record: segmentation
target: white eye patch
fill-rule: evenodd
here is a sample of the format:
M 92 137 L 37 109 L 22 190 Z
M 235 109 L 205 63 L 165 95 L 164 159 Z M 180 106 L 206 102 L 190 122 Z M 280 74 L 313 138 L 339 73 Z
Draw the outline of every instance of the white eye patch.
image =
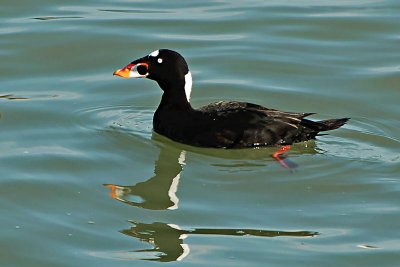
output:
M 163 61 L 163 59 L 162 58 L 158 58 L 157 61 L 158 63 L 162 63 Z

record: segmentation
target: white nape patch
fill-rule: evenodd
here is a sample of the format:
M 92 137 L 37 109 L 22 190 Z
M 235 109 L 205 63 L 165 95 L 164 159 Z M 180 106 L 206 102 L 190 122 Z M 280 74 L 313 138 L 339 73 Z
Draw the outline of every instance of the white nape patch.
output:
M 192 76 L 190 70 L 185 76 L 185 86 L 184 86 L 186 97 L 188 102 L 190 102 L 190 98 L 192 87 Z
M 178 159 L 178 163 L 182 166 L 187 164 L 185 162 L 186 156 L 186 151 L 184 150 L 182 150 Z
M 177 192 L 180 179 L 180 172 L 178 175 L 174 177 L 170 187 L 168 191 L 168 195 L 173 205 L 167 208 L 167 209 L 171 210 L 175 210 L 178 209 L 179 199 L 176 194 L 176 192 Z
M 180 261 L 182 260 L 190 254 L 190 248 L 188 244 L 187 244 L 181 243 L 183 244 L 180 244 L 183 250 L 181 255 L 175 260 Z M 166 224 L 170 227 L 179 231 L 182 231 L 181 227 L 178 226 L 180 225 L 172 224 Z M 189 236 L 186 234 L 181 234 L 179 237 L 180 240 L 183 240 L 187 238 Z
M 190 248 L 188 244 L 180 244 L 183 250 L 183 253 L 175 260 L 180 261 L 182 260 L 190 254 Z
M 160 63 L 164 62 L 163 61 L 163 59 L 162 58 L 158 58 L 157 62 Z
M 159 55 L 159 50 L 157 50 L 153 51 L 153 52 L 149 54 L 149 56 L 156 57 Z
M 174 178 L 168 191 L 168 195 L 173 205 L 167 208 L 167 209 L 172 210 L 178 209 L 179 199 L 176 194 L 178 190 L 178 187 L 180 179 L 181 172 L 179 172 Z M 178 159 L 178 163 L 183 167 L 184 164 L 185 166 L 186 151 L 184 150 L 182 150 Z

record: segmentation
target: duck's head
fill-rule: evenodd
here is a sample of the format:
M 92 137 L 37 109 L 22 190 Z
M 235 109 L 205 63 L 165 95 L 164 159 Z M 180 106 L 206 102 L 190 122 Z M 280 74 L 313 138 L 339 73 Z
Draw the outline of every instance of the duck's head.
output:
M 184 90 L 187 100 L 189 101 L 192 84 L 192 77 L 185 59 L 178 53 L 174 51 L 166 49 L 161 49 L 154 51 L 148 55 L 133 61 L 123 68 L 117 70 L 112 74 L 125 78 L 147 78 L 153 80 L 155 80 L 164 91 L 164 92 L 168 92 L 180 90 Z

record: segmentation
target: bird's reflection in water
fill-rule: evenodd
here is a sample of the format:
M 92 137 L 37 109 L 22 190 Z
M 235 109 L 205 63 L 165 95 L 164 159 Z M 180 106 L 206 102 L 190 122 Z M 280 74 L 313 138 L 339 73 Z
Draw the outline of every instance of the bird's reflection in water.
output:
M 176 225 L 157 222 L 151 224 L 147 224 L 135 222 L 130 222 L 134 225 L 132 227 L 121 231 L 124 234 L 137 238 L 142 241 L 147 242 L 153 246 L 153 248 L 133 251 L 133 253 L 154 253 L 154 257 L 142 258 L 142 260 L 147 260 L 164 262 L 179 261 L 189 255 L 190 251 L 189 245 L 184 243 L 185 238 L 192 235 L 203 235 L 226 236 L 243 236 L 266 237 L 277 237 L 281 236 L 294 237 L 312 237 L 319 234 L 317 232 L 303 231 L 275 231 L 251 229 L 206 229 L 208 228 L 189 230 L 185 230 Z
M 155 164 L 154 176 L 147 180 L 130 186 L 126 186 L 111 184 L 104 184 L 111 189 L 110 195 L 112 198 L 130 205 L 152 210 L 163 210 L 168 209 L 172 210 L 178 208 L 179 200 L 176 194 L 179 185 L 180 177 L 185 161 L 186 152 L 187 151 L 169 147 L 167 149 L 163 147 L 160 151 L 159 157 Z
M 160 147 L 160 153 L 158 158 L 155 163 L 154 176 L 143 182 L 128 186 L 112 184 L 104 184 L 111 189 L 110 194 L 112 198 L 130 205 L 151 210 L 165 210 L 178 209 L 179 201 L 177 194 L 181 173 L 185 164 L 186 149 L 195 152 L 201 153 L 205 150 L 211 156 L 219 158 L 225 158 L 234 160 L 241 159 L 258 160 L 268 158 L 268 150 L 234 150 L 230 151 L 220 150 L 208 150 L 184 147 L 179 148 L 163 143 Z M 131 221 L 133 226 L 120 232 L 126 235 L 134 237 L 142 241 L 147 242 L 153 246 L 153 248 L 141 250 L 137 250 L 123 253 L 141 253 L 141 256 L 135 255 L 129 258 L 164 262 L 179 261 L 186 257 L 190 252 L 190 248 L 188 244 L 184 243 L 184 239 L 191 235 L 235 236 L 277 237 L 281 236 L 296 237 L 311 237 L 319 234 L 317 232 L 303 231 L 275 231 L 252 229 L 212 229 L 202 228 L 190 230 L 181 229 L 178 225 L 155 222 L 149 224 Z
M 249 166 L 256 166 L 268 164 L 268 161 L 271 161 L 271 155 L 275 148 L 229 150 L 196 148 L 184 145 L 179 148 L 174 145 L 169 145 L 170 141 L 166 141 L 164 137 L 154 134 L 153 141 L 161 140 L 168 143 L 159 145 L 160 151 L 158 159 L 155 161 L 154 176 L 143 182 L 138 183 L 134 185 L 126 185 L 106 184 L 104 185 L 110 188 L 110 196 L 114 199 L 130 205 L 152 210 L 178 209 L 179 199 L 176 194 L 178 189 L 181 173 L 185 164 L 186 152 L 186 148 L 193 152 L 201 154 L 205 153 L 210 156 L 220 158 L 224 158 L 235 161 L 239 159 L 245 161 L 250 160 L 244 163 Z M 313 143 L 308 146 L 301 146 L 299 151 L 303 154 L 313 154 L 317 153 L 314 147 Z M 224 166 L 227 167 L 231 166 L 235 167 L 236 163 L 232 163 Z

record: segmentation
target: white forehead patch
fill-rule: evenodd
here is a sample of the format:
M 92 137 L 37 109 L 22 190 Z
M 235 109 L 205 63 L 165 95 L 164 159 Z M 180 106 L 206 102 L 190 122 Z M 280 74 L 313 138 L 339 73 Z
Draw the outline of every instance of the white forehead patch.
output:
M 190 71 L 185 75 L 185 86 L 184 86 L 186 97 L 188 102 L 190 101 L 190 97 L 192 88 L 192 77 Z
M 153 52 L 149 54 L 149 56 L 156 57 L 159 55 L 159 50 L 157 50 L 153 51 Z

